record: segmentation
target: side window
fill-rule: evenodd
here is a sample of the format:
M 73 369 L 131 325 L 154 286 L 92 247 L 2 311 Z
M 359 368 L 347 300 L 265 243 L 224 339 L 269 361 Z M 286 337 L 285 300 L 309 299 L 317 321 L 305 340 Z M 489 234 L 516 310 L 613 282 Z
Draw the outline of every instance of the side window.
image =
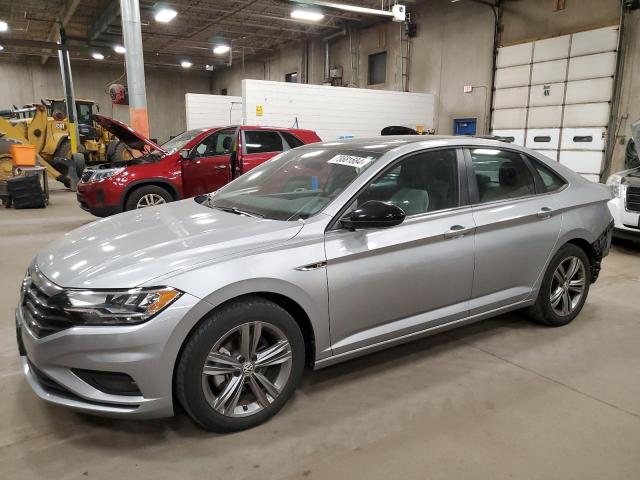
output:
M 361 205 L 367 201 L 374 200 L 382 201 L 402 208 L 407 216 L 456 207 L 459 203 L 457 157 L 455 149 L 446 149 L 419 153 L 406 158 L 383 173 L 366 188 L 357 199 L 357 205 Z
M 282 151 L 283 149 L 283 144 L 280 136 L 277 132 L 264 130 L 260 130 L 258 131 L 245 131 L 245 145 L 247 154 L 275 152 Z
M 564 186 L 565 182 L 556 174 L 552 170 L 545 166 L 541 163 L 533 159 L 529 158 L 529 160 L 540 177 L 544 186 L 545 192 L 552 192 L 557 190 Z
M 305 144 L 302 141 L 292 134 L 288 132 L 283 131 L 281 132 L 280 132 L 284 137 L 290 148 L 296 148 Z
M 233 131 L 224 131 L 212 134 L 205 138 L 195 149 L 195 157 L 204 157 L 228 154 L 232 150 L 235 134 L 235 130 Z
M 509 199 L 535 194 L 535 188 L 534 179 L 527 165 L 518 153 L 488 148 L 478 148 L 470 150 L 475 174 L 477 182 L 480 203 Z

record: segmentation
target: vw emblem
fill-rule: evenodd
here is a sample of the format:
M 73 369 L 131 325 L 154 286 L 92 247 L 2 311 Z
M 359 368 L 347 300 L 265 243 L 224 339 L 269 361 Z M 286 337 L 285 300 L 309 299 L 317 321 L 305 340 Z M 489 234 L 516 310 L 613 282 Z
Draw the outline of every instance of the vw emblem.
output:
M 248 375 L 249 375 L 253 374 L 254 370 L 254 366 L 253 363 L 249 362 L 247 362 L 243 364 L 242 368 L 243 374 Z

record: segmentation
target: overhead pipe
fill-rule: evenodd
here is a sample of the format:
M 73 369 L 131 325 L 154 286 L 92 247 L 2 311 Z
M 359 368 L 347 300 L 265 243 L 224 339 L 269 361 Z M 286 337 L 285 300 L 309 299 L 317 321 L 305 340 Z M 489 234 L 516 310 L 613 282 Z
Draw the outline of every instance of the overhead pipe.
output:
M 347 33 L 346 27 L 344 27 L 339 31 L 334 33 L 327 36 L 322 39 L 324 47 L 324 73 L 325 81 L 330 81 L 330 56 L 331 40 L 346 35 Z

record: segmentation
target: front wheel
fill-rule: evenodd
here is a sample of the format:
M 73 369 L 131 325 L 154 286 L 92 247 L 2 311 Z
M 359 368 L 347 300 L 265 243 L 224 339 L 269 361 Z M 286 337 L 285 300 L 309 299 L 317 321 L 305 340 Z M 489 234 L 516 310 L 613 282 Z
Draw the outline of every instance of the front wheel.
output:
M 539 323 L 549 326 L 562 326 L 571 322 L 580 312 L 583 307 L 587 297 L 591 281 L 590 263 L 585 251 L 573 244 L 565 244 L 554 256 L 545 274 L 536 302 L 530 309 L 530 313 L 533 319 Z
M 267 300 L 258 297 L 232 303 L 213 313 L 199 325 L 185 346 L 176 371 L 175 387 L 179 401 L 191 417 L 205 429 L 220 432 L 238 431 L 256 426 L 266 421 L 280 410 L 295 391 L 304 369 L 305 347 L 303 336 L 295 320 L 281 307 Z
M 125 211 L 161 205 L 172 201 L 173 199 L 170 193 L 164 188 L 154 185 L 147 185 L 136 188 L 128 197 L 125 204 Z

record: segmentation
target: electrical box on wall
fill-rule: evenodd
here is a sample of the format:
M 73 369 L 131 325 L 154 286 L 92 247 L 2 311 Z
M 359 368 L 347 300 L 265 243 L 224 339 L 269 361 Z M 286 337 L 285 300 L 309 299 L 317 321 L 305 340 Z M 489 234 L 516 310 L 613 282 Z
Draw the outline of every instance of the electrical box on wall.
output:
M 341 66 L 337 65 L 330 68 L 330 78 L 333 79 L 338 78 L 342 78 L 343 76 L 343 70 Z

